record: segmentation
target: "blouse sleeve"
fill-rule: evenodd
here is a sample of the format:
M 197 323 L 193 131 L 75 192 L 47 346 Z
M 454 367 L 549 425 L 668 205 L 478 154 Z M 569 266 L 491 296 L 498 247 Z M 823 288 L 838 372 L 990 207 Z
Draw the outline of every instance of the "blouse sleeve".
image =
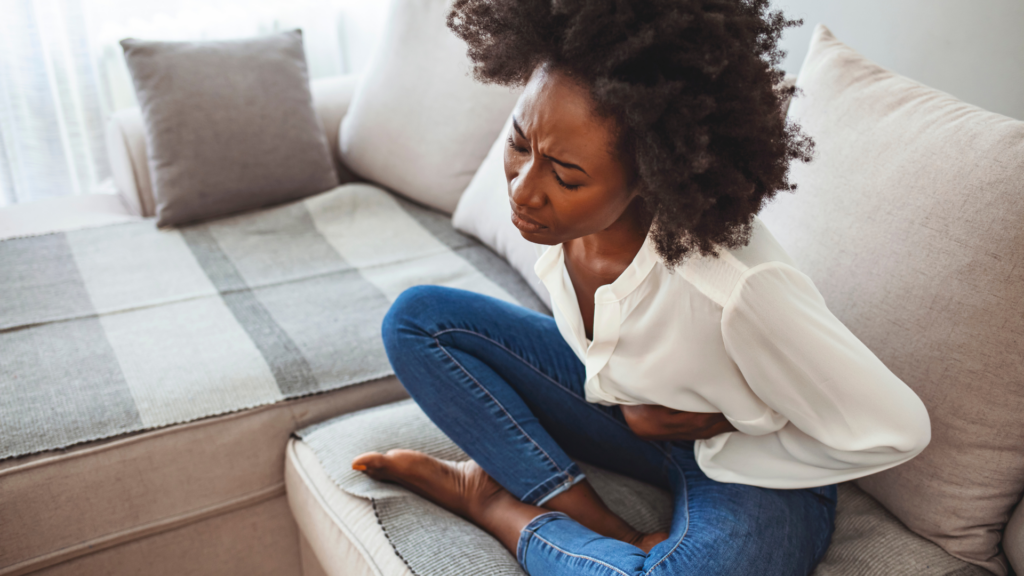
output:
M 857 337 L 828 310 L 820 293 L 808 277 L 786 263 L 770 262 L 747 270 L 735 286 L 723 309 L 722 330 L 726 349 L 754 393 L 789 422 L 771 434 L 754 436 L 735 431 L 694 443 L 699 466 L 711 479 L 773 488 L 806 488 L 850 480 L 893 467 L 918 455 L 930 441 L 930 421 L 925 407 L 917 395 L 885 366 Z

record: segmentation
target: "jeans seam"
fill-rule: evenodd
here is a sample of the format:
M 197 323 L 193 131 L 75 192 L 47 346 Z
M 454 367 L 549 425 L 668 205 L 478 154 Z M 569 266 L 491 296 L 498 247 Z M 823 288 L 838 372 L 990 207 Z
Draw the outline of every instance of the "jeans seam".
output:
M 561 548 L 547 540 L 532 530 L 524 530 L 557 551 L 568 556 L 579 559 L 587 560 L 605 567 L 623 576 L 630 576 L 629 574 L 607 563 L 591 557 L 572 553 Z
M 449 353 L 436 337 L 433 339 L 443 353 L 486 394 L 490 397 L 493 402 L 499 407 L 506 416 L 527 439 L 538 448 L 560 474 L 566 472 L 557 463 L 520 425 L 516 420 L 496 398 L 463 366 Z
M 671 457 L 667 458 L 678 471 L 682 479 L 684 494 L 684 500 L 685 506 L 684 510 L 686 522 L 686 527 L 683 533 L 669 551 L 664 554 L 662 558 L 643 574 L 646 576 L 650 574 L 674 552 L 681 545 L 688 533 L 690 523 L 689 497 L 689 487 L 684 473 L 680 466 Z
M 546 494 L 536 499 L 533 505 L 541 507 L 548 501 L 555 496 L 570 489 L 580 481 L 586 479 L 586 475 L 580 471 L 580 474 L 574 476 L 567 473 L 568 477 L 546 493 Z
M 574 476 L 567 471 L 560 471 L 547 478 L 543 481 L 537 484 L 534 488 L 527 492 L 528 495 L 539 487 L 551 481 L 551 480 L 563 475 L 567 476 L 567 479 L 561 481 L 538 498 L 533 498 L 534 502 L 531 502 L 532 505 L 539 506 L 537 503 L 553 491 L 560 487 L 567 482 L 580 476 Z
M 619 426 L 631 431 L 628 426 L 617 420 L 601 410 L 594 408 L 592 404 L 540 370 L 528 361 L 501 343 L 480 333 L 470 330 L 462 328 L 450 328 L 439 331 L 431 336 L 436 340 L 438 336 L 451 332 L 460 332 L 469 334 L 485 340 L 502 349 L 542 377 L 547 380 L 572 397 L 580 401 L 606 418 Z

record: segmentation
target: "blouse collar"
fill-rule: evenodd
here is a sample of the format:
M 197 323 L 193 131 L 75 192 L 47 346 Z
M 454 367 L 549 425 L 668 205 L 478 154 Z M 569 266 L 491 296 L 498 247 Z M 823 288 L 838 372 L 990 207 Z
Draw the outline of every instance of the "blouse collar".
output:
M 619 301 L 635 291 L 646 278 L 660 259 L 654 248 L 652 236 L 648 235 L 640 249 L 630 264 L 616 280 L 608 285 L 601 286 L 595 293 L 595 304 L 605 304 Z M 564 267 L 564 248 L 560 243 L 548 247 L 535 264 L 534 269 L 539 278 L 565 313 L 572 313 L 567 307 L 563 293 L 571 287 L 563 285 L 562 278 Z M 573 315 L 579 315 L 578 308 Z

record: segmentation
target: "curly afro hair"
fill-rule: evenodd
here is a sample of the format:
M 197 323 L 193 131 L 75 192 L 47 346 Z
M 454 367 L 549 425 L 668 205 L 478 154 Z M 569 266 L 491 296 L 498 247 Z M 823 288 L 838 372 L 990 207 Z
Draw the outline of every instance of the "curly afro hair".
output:
M 784 28 L 801 24 L 769 9 L 769 0 L 455 0 L 446 24 L 468 44 L 476 80 L 510 86 L 523 86 L 538 65 L 548 65 L 567 74 L 589 90 L 599 115 L 616 119 L 619 154 L 640 189 L 656 249 L 667 265 L 674 266 L 695 252 L 716 257 L 720 247 L 735 248 L 748 244 L 754 215 L 780 190 L 795 190 L 787 175 L 792 160 L 810 161 L 814 142 L 780 114 L 780 104 L 792 96 L 794 88 L 780 88 L 784 73 L 778 66 L 785 54 L 777 45 Z

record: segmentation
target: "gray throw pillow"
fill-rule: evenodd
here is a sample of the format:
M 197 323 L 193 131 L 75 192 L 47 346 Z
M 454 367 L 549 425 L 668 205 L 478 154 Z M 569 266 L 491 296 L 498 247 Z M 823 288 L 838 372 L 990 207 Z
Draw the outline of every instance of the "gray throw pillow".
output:
M 181 42 L 147 41 L 128 38 L 121 41 L 143 117 L 159 226 L 188 223 L 304 197 L 338 186 L 338 177 L 330 155 L 329 145 L 313 106 L 300 29 L 266 36 L 236 40 Z

